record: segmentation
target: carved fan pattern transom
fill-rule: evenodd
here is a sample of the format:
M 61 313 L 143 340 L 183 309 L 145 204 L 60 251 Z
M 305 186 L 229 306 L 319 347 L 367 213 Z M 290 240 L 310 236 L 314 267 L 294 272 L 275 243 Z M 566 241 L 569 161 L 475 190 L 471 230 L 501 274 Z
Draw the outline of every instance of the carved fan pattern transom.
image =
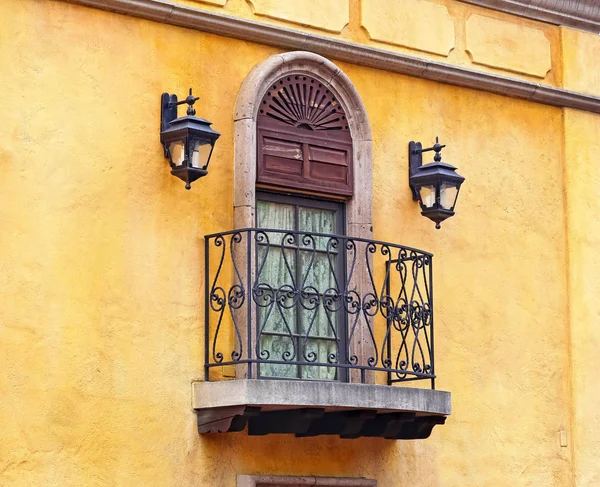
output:
M 261 102 L 259 114 L 291 126 L 315 131 L 332 130 L 348 131 L 348 126 L 346 116 L 339 102 L 328 88 L 318 81 L 308 76 L 300 75 L 289 75 L 275 82 L 266 93 Z

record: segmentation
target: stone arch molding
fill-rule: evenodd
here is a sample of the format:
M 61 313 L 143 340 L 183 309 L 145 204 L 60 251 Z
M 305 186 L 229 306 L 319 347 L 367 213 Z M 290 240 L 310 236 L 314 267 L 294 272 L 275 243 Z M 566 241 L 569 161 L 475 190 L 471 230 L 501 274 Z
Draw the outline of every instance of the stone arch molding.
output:
M 271 85 L 281 77 L 292 74 L 309 75 L 318 80 L 335 93 L 345 109 L 349 128 L 353 141 L 354 196 L 346 204 L 347 235 L 365 238 L 372 238 L 372 137 L 368 116 L 360 95 L 346 74 L 333 63 L 320 55 L 303 51 L 295 51 L 272 56 L 255 67 L 245 79 L 238 94 L 234 116 L 234 222 L 235 228 L 255 227 L 255 196 L 257 137 L 257 117 L 260 101 Z

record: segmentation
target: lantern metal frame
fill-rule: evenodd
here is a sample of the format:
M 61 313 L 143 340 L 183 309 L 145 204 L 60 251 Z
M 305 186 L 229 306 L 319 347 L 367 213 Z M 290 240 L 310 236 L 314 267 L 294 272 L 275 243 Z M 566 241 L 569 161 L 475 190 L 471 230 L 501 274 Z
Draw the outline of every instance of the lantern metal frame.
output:
M 421 214 L 435 222 L 438 230 L 443 221 L 455 214 L 454 210 L 459 196 L 461 185 L 466 179 L 456 172 L 456 167 L 442 161 L 441 150 L 446 146 L 439 144 L 439 138 L 436 137 L 436 143 L 431 147 L 423 149 L 421 142 L 410 141 L 409 146 L 409 185 L 412 191 L 413 200 L 418 201 L 421 208 Z M 441 186 L 444 184 L 455 187 L 457 191 L 451 206 L 446 208 L 441 201 Z M 425 186 L 433 186 L 435 190 L 434 202 L 432 206 L 425 205 L 422 199 L 420 191 Z M 423 152 L 435 151 L 434 162 L 423 165 Z
M 160 140 L 164 150 L 164 156 L 168 159 L 172 174 L 186 183 L 186 190 L 191 189 L 191 183 L 208 174 L 208 166 L 210 162 L 216 141 L 221 135 L 211 128 L 211 122 L 205 119 L 196 116 L 195 103 L 199 98 L 194 97 L 190 88 L 188 97 L 179 102 L 176 94 L 162 93 L 161 98 Z M 202 161 L 202 166 L 193 166 L 193 155 L 194 149 L 207 144 L 211 146 L 206 161 Z M 181 164 L 174 164 L 169 147 L 174 142 L 181 142 L 183 146 L 183 160 Z M 186 115 L 178 118 L 177 107 L 183 104 L 188 104 Z M 195 142 L 200 145 L 194 146 Z

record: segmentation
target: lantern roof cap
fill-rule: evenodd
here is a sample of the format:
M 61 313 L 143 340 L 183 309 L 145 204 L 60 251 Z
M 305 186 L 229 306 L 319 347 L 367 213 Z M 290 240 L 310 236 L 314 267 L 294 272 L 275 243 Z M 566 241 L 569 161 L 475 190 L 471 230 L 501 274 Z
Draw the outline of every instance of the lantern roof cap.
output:
M 209 121 L 203 118 L 195 116 L 196 115 L 184 115 L 186 116 L 179 117 L 169 122 L 172 125 L 177 123 L 181 123 L 189 121 L 191 122 L 200 123 L 208 125 L 212 125 L 212 122 Z
M 169 127 L 165 129 L 162 133 L 164 135 L 177 132 L 184 130 L 193 130 L 203 132 L 210 136 L 214 137 L 215 141 L 221 134 L 213 129 L 211 128 L 212 122 L 202 118 L 192 115 L 185 115 L 169 122 Z
M 418 180 L 422 178 L 428 178 L 426 179 L 434 178 L 445 179 L 461 183 L 466 179 L 456 172 L 456 167 L 446 162 L 436 161 L 420 166 L 412 177 L 413 180 Z

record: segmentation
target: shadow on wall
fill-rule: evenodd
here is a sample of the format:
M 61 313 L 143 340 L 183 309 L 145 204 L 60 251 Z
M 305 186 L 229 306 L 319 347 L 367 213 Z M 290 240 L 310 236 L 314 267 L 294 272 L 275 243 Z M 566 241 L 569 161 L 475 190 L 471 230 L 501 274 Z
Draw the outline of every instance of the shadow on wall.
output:
M 434 442 L 385 440 L 368 438 L 356 439 L 341 439 L 337 437 L 297 438 L 291 435 L 273 435 L 262 437 L 249 437 L 245 431 L 238 433 L 199 435 L 195 447 L 196 459 L 200 462 L 201 480 L 198 485 L 234 487 L 237 474 L 249 474 L 357 477 L 377 479 L 381 487 L 411 485 L 440 486 L 437 471 L 438 448 Z

